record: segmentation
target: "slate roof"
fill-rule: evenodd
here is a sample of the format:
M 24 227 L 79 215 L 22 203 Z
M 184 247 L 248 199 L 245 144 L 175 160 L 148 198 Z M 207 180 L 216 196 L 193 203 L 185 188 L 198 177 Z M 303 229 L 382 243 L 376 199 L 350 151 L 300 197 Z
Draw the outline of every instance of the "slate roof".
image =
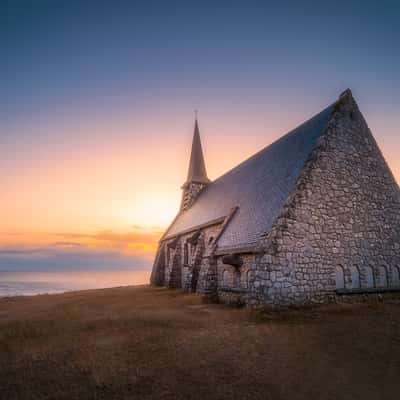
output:
M 201 193 L 191 208 L 177 216 L 164 237 L 167 238 L 224 216 L 228 215 L 233 207 L 239 207 L 218 241 L 218 248 L 244 246 L 255 243 L 263 233 L 268 232 L 279 215 L 287 198 L 294 188 L 303 167 L 319 138 L 323 135 L 333 109 L 333 104 L 309 120 L 251 157 L 208 185 Z

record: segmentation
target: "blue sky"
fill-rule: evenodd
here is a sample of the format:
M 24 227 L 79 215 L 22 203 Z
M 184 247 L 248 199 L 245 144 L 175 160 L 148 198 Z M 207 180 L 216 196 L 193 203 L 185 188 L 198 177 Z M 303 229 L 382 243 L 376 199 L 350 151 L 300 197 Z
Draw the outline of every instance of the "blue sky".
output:
M 399 147 L 400 69 L 400 4 L 396 1 L 342 1 L 328 2 L 294 1 L 124 1 L 2 0 L 0 7 L 0 140 L 3 195 L 0 267 L 39 265 L 38 254 L 48 254 L 48 265 L 83 265 L 100 260 L 99 252 L 106 251 L 106 264 L 151 263 L 152 254 L 125 254 L 120 245 L 109 239 L 105 251 L 76 239 L 77 248 L 58 248 L 53 236 L 65 232 L 94 237 L 105 231 L 132 233 L 132 226 L 142 226 L 153 242 L 175 213 L 180 199 L 180 187 L 185 177 L 190 148 L 194 109 L 199 109 L 200 125 L 209 175 L 213 179 L 334 101 L 345 88 L 351 88 L 397 179 L 400 175 Z M 35 239 L 39 235 L 50 240 Z

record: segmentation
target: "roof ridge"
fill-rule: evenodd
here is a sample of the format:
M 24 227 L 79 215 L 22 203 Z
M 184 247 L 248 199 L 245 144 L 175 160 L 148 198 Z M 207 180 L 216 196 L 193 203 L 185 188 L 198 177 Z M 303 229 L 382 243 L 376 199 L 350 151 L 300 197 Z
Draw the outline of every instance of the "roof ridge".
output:
M 237 165 L 233 167 L 229 170 L 225 172 L 217 178 L 210 182 L 210 183 L 199 195 L 199 196 L 208 189 L 207 188 L 212 186 L 223 178 L 227 175 L 238 169 L 249 162 L 254 159 L 268 149 L 294 134 L 295 134 L 297 130 L 308 123 L 313 119 L 318 117 L 329 109 L 334 107 L 340 100 L 339 99 L 323 109 L 323 110 L 304 121 L 288 132 L 284 134 L 275 140 L 241 162 Z M 343 92 L 344 95 L 347 92 Z

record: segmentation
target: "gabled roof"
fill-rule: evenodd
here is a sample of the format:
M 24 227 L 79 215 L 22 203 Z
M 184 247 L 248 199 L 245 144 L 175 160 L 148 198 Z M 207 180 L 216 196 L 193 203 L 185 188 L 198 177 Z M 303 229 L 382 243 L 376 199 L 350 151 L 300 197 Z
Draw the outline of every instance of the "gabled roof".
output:
M 262 234 L 268 232 L 279 215 L 286 200 L 295 187 L 296 182 L 306 162 L 318 140 L 324 133 L 334 106 L 333 104 L 320 113 L 290 132 L 208 185 L 201 193 L 193 205 L 187 210 L 180 213 L 165 234 L 164 239 L 195 227 L 228 215 L 233 207 L 239 207 L 218 241 L 218 248 L 228 248 L 248 245 L 256 242 Z
M 198 124 L 197 118 L 196 118 L 193 138 L 192 145 L 189 167 L 187 179 L 184 186 L 192 182 L 199 183 L 208 184 L 210 181 L 207 176 L 205 164 L 201 142 Z

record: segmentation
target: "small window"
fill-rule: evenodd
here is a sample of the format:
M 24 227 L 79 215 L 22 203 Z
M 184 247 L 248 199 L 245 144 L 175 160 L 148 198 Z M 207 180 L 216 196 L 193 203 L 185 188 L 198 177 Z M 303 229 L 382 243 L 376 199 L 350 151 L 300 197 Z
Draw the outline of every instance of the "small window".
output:
M 188 250 L 188 243 L 186 242 L 184 243 L 183 256 L 183 263 L 184 265 L 188 265 L 188 260 L 189 262 L 188 257 L 189 257 Z
M 212 235 L 209 239 L 208 243 L 209 245 L 212 244 L 212 243 L 214 239 L 214 238 Z
M 170 259 L 170 254 L 171 250 L 170 247 L 167 246 L 166 259 L 166 263 L 168 266 Z
M 365 282 L 366 288 L 374 288 L 375 286 L 375 282 L 373 268 L 370 266 L 366 266 L 364 270 L 365 270 Z
M 343 267 L 340 265 L 339 264 L 336 268 L 336 289 L 343 289 L 345 288 L 344 271 Z
M 228 270 L 224 270 L 222 276 L 222 283 L 224 287 L 226 287 L 230 286 L 230 274 Z
M 249 288 L 250 288 L 252 280 L 252 275 L 253 277 L 252 270 L 248 270 L 246 274 L 246 287 Z
M 387 287 L 388 285 L 388 279 L 387 270 L 385 266 L 380 266 L 378 272 L 379 272 L 377 278 L 377 286 L 380 287 Z
M 351 287 L 352 289 L 356 289 L 360 288 L 360 275 L 359 270 L 357 266 L 353 266 L 350 268 L 351 278 Z
M 400 267 L 396 266 L 394 266 L 392 272 L 392 286 L 400 286 Z

